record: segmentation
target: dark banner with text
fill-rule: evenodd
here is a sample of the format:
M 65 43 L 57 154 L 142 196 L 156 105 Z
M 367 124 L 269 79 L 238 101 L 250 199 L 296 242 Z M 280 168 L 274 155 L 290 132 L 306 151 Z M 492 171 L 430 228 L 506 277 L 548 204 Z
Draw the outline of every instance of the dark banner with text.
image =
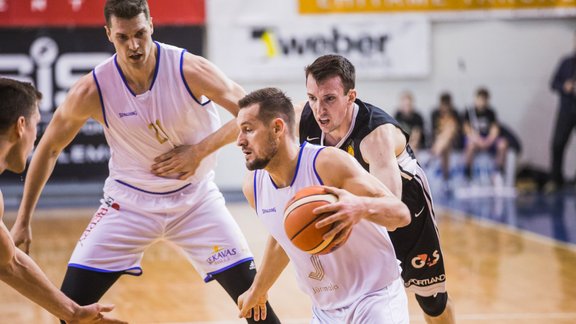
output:
M 56 108 L 64 100 L 68 90 L 76 81 L 114 53 L 114 48 L 108 41 L 103 27 L 84 28 L 0 28 L 0 75 L 33 83 L 43 94 L 43 99 L 40 105 L 42 120 L 39 126 L 38 139 L 42 135 Z M 81 130 L 76 138 L 61 154 L 51 179 L 57 181 L 91 180 L 104 179 L 108 174 L 109 149 L 104 138 L 102 126 L 91 119 Z M 185 48 L 190 52 L 199 55 L 203 54 L 204 26 L 155 26 L 154 40 Z M 1 176 L 3 180 L 20 180 L 21 176 L 7 172 Z

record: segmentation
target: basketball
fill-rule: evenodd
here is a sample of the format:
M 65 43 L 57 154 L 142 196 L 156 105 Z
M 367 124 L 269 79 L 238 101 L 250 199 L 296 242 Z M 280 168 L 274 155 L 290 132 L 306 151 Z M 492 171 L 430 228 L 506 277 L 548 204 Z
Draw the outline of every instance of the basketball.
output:
M 301 250 L 308 253 L 316 255 L 321 254 L 327 254 L 333 251 L 345 242 L 345 241 L 338 245 L 333 243 L 335 236 L 324 240 L 322 236 L 333 228 L 334 224 L 319 229 L 314 226 L 317 222 L 329 216 L 327 213 L 318 215 L 314 214 L 313 210 L 318 207 L 335 202 L 339 199 L 335 195 L 328 193 L 322 186 L 313 186 L 304 188 L 297 192 L 291 200 L 287 203 L 284 214 L 284 227 L 287 235 L 293 244 Z

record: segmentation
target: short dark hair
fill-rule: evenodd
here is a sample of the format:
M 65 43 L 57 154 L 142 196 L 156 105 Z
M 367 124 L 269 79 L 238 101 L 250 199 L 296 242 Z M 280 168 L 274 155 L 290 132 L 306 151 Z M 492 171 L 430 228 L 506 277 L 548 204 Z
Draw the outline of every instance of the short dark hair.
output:
M 275 118 L 280 118 L 284 120 L 288 126 L 290 134 L 294 135 L 295 119 L 295 113 L 293 105 L 290 98 L 287 96 L 280 90 L 276 88 L 268 87 L 251 92 L 239 101 L 239 107 L 242 109 L 255 104 L 259 105 L 258 117 L 263 123 L 268 123 Z
M 451 94 L 447 92 L 442 92 L 440 96 L 440 102 L 441 104 L 451 106 L 452 104 L 452 99 Z
M 486 99 L 486 100 L 490 98 L 490 95 L 488 89 L 484 87 L 481 87 L 477 90 L 476 95 L 479 96 L 480 96 Z
M 111 21 L 111 17 L 114 16 L 125 19 L 131 19 L 137 16 L 141 13 L 144 13 L 148 22 L 150 19 L 150 13 L 147 1 L 145 0 L 107 0 L 104 9 L 104 14 L 106 21 L 106 25 L 110 28 Z
M 28 120 L 37 108 L 37 102 L 42 99 L 42 94 L 35 89 L 30 83 L 17 81 L 16 80 L 0 77 L 0 132 L 3 133 L 18 120 L 18 118 L 22 116 Z
M 355 88 L 355 66 L 347 59 L 341 55 L 331 54 L 327 54 L 319 57 L 310 65 L 305 68 L 306 80 L 310 74 L 319 83 L 335 76 L 339 76 L 342 82 L 344 89 L 344 94 L 348 93 L 348 91 Z

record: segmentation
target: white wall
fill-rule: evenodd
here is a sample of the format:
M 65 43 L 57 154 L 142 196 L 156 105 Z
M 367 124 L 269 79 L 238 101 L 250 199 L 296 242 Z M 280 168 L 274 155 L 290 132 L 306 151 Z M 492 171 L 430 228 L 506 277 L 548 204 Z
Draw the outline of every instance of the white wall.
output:
M 570 53 L 574 47 L 574 32 L 576 28 L 576 19 L 564 18 L 544 19 L 454 21 L 432 22 L 432 71 L 429 77 L 422 79 L 367 81 L 358 81 L 357 88 L 360 98 L 377 105 L 390 112 L 394 112 L 400 91 L 408 89 L 414 92 L 417 106 L 428 120 L 432 106 L 436 103 L 438 94 L 445 89 L 451 91 L 458 107 L 471 103 L 477 86 L 487 86 L 491 92 L 493 104 L 501 121 L 509 125 L 521 138 L 524 149 L 520 162 L 547 168 L 549 164 L 552 129 L 557 108 L 557 97 L 549 89 L 550 78 L 561 57 Z M 217 169 L 217 183 L 224 189 L 239 189 L 245 170 L 241 153 L 236 146 L 228 146 L 221 151 L 219 165 Z M 267 86 L 276 86 L 284 90 L 295 102 L 305 99 L 304 76 L 300 82 L 269 83 L 243 82 L 242 86 L 248 91 Z M 565 174 L 573 178 L 576 167 L 576 135 L 575 132 L 565 158 Z M 215 9 L 208 1 L 208 37 L 210 37 L 210 20 Z M 259 8 L 275 10 L 271 6 Z

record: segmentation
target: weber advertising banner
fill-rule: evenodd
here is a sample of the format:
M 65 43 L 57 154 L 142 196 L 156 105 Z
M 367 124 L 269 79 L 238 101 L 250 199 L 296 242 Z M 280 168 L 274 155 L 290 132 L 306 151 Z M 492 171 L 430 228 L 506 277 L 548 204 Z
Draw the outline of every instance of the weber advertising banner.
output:
M 232 78 L 236 80 L 261 81 L 289 81 L 302 79 L 304 67 L 320 55 L 334 53 L 344 55 L 356 65 L 358 79 L 415 78 L 427 77 L 430 70 L 430 24 L 425 18 L 416 16 L 384 19 L 376 15 L 358 16 L 301 16 L 286 10 L 278 3 L 279 9 L 266 10 L 238 13 L 238 7 L 231 4 L 232 10 L 228 5 L 231 1 L 218 0 L 209 3 L 209 48 L 210 58 Z
M 349 13 L 424 13 L 436 18 L 445 18 L 506 17 L 512 18 L 519 17 L 541 17 L 572 16 L 576 15 L 576 0 L 298 0 L 299 13 L 306 14 Z
M 40 138 L 58 105 L 64 100 L 69 89 L 78 79 L 114 53 L 114 48 L 107 40 L 104 29 L 103 6 L 104 1 L 83 1 L 53 0 L 47 3 L 42 12 L 34 11 L 36 19 L 28 19 L 29 10 L 42 1 L 0 1 L 0 75 L 33 83 L 44 95 L 40 107 L 42 117 L 38 134 Z M 108 173 L 109 150 L 104 137 L 102 128 L 96 121 L 89 121 L 74 140 L 60 155 L 51 180 L 59 181 L 104 179 Z M 154 39 L 186 48 L 193 53 L 202 54 L 204 27 L 192 24 L 197 20 L 191 19 L 189 25 L 169 24 L 167 17 L 163 23 L 155 24 Z M 97 12 L 78 14 L 73 22 L 79 26 L 73 27 L 67 26 L 68 18 L 55 11 L 51 11 L 52 6 L 62 9 L 67 5 L 71 11 L 73 2 L 90 3 L 91 7 L 96 3 L 101 3 Z M 193 5 L 194 1 L 189 2 L 181 8 L 170 8 L 171 3 L 183 1 L 162 1 L 168 6 L 159 12 L 171 12 L 173 17 L 178 16 L 173 12 L 181 10 L 185 13 L 187 6 Z M 2 175 L 2 180 L 20 180 L 20 176 L 7 172 Z M 16 27 L 20 13 L 25 16 L 25 26 Z

